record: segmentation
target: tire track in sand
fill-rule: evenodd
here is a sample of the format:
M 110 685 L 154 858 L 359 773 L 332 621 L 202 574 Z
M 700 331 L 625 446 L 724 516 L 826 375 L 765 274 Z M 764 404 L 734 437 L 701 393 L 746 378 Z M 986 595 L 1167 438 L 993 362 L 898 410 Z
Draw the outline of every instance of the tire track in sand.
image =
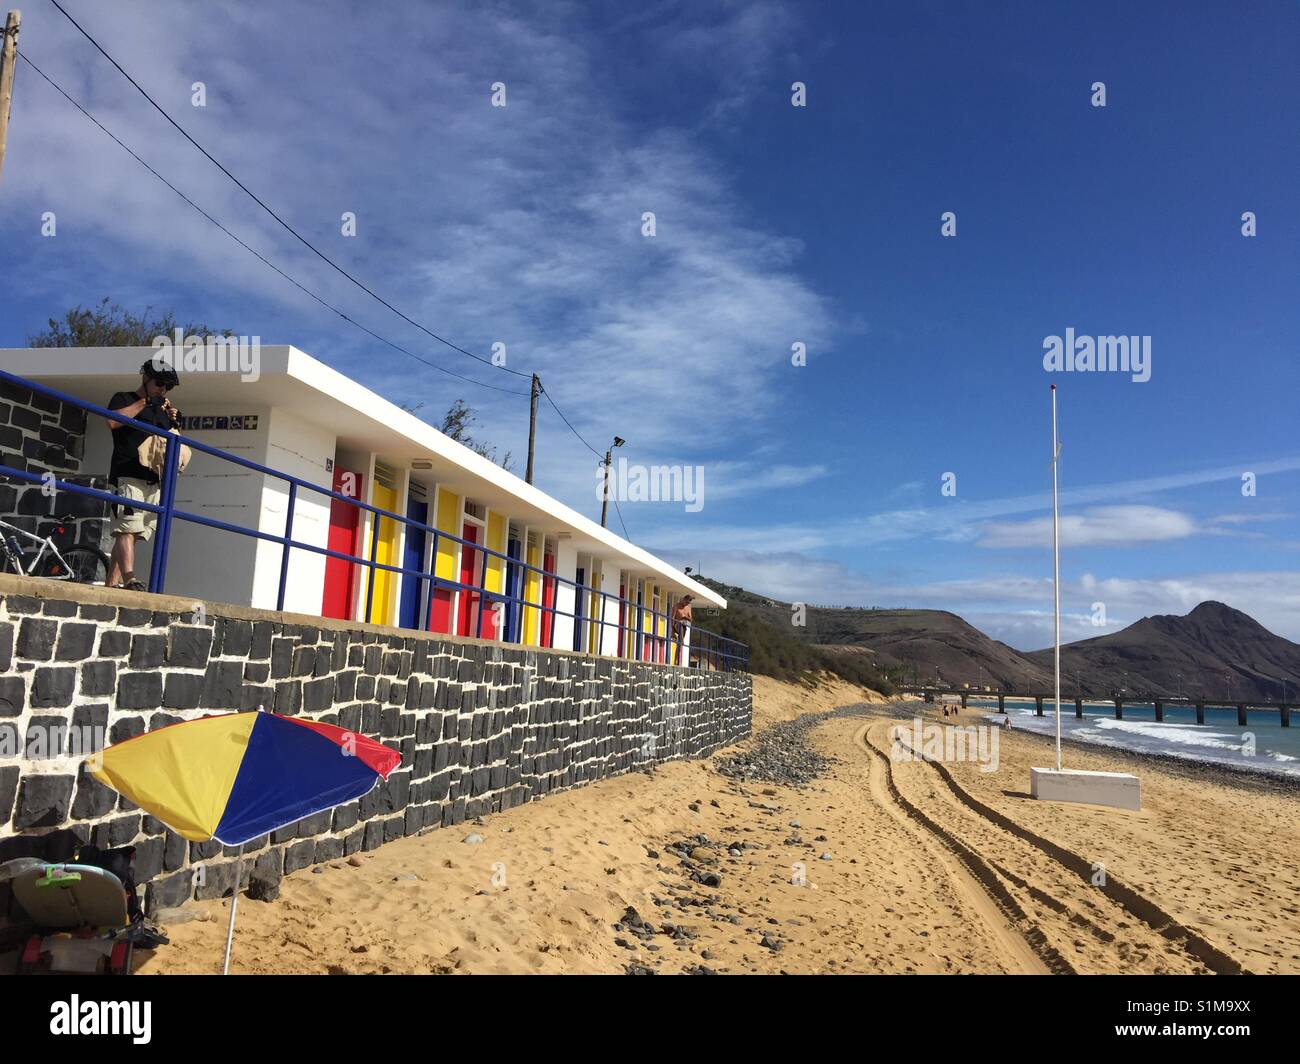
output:
M 1187 960 L 1216 974 L 1250 974 L 1240 962 L 1215 946 L 1194 930 L 1176 919 L 1147 897 L 1124 883 L 1108 871 L 1103 885 L 1092 887 L 1109 905 L 1137 919 L 1160 939 L 1177 947 Z M 941 778 L 950 797 L 949 805 L 977 821 L 980 828 L 1006 833 L 1020 846 L 1029 847 L 1037 859 L 1047 858 L 1064 881 L 1070 884 L 1089 883 L 1094 868 L 1088 859 L 1031 831 L 973 796 L 958 783 L 950 769 L 941 762 L 916 757 L 912 763 L 924 764 Z M 1036 888 L 1004 867 L 993 865 L 1010 882 L 1025 890 L 1038 901 L 1103 941 L 1114 933 L 1096 925 L 1089 917 Z
M 1019 974 L 1072 974 L 1074 970 L 1030 920 L 994 871 L 973 851 L 920 811 L 899 792 L 893 779 L 890 758 L 869 739 L 870 730 L 878 725 L 866 725 L 858 732 L 857 741 L 876 756 L 875 762 L 868 766 L 869 789 L 874 800 L 930 852 L 950 879 L 957 893 L 979 915 L 1003 950 L 1012 968 Z

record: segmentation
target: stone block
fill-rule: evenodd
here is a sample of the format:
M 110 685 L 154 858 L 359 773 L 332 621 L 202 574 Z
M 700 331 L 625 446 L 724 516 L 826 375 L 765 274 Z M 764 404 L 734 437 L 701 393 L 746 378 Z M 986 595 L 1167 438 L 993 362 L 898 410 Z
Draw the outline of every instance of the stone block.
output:
M 32 708 L 53 708 L 70 706 L 72 702 L 77 678 L 77 669 L 73 665 L 59 667 L 40 667 L 35 670 L 31 698 Z
M 179 668 L 206 669 L 213 642 L 213 630 L 206 626 L 173 626 L 168 634 L 167 661 L 168 665 Z
M 1139 776 L 1125 773 L 1043 768 L 1031 768 L 1031 797 L 1046 801 L 1061 801 L 1106 806 L 1134 811 L 1141 810 L 1141 790 Z
M 56 661 L 82 661 L 91 656 L 95 638 L 96 628 L 92 623 L 64 623 L 59 632 L 55 653 Z

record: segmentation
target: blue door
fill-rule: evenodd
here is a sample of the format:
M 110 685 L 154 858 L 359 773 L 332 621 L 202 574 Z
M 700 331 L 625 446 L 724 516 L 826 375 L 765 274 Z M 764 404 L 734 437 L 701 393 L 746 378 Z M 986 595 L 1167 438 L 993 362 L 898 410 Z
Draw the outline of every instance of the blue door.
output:
M 520 587 L 522 572 L 521 567 L 515 563 L 520 557 L 520 541 L 512 536 L 508 541 L 505 580 L 505 594 L 508 596 L 505 607 L 504 637 L 506 642 L 519 643 L 521 614 L 518 603 L 511 599 L 522 597 Z
M 420 604 L 424 594 L 424 582 L 410 576 L 402 576 L 398 625 L 407 628 L 422 628 Z M 426 534 L 423 530 L 407 526 L 402 564 L 404 568 L 423 571 Z M 407 518 L 427 525 L 428 511 L 427 502 L 412 498 L 408 501 Z
M 585 628 L 584 621 L 584 602 L 587 593 L 584 587 L 585 581 L 585 570 L 582 566 L 576 569 L 575 579 L 577 585 L 575 589 L 574 626 L 573 651 L 582 651 L 583 634 Z

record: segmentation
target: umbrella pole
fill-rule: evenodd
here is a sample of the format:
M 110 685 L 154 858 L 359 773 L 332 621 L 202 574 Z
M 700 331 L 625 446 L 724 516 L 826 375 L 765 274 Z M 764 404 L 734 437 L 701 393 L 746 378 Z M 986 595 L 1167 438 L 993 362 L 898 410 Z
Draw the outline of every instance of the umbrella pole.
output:
M 237 905 L 239 894 L 239 884 L 242 861 L 242 844 L 235 865 L 235 878 L 226 944 L 222 975 L 228 975 L 232 947 Z

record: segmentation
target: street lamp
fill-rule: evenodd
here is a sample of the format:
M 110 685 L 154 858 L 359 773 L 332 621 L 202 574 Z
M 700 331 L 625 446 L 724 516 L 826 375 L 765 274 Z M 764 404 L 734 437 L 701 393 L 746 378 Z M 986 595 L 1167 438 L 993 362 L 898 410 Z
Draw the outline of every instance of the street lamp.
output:
M 602 503 L 601 528 L 606 527 L 609 496 L 609 470 L 612 460 L 612 448 L 607 450 L 604 460 L 604 486 Z M 622 447 L 626 441 L 616 435 L 613 439 L 613 448 Z

